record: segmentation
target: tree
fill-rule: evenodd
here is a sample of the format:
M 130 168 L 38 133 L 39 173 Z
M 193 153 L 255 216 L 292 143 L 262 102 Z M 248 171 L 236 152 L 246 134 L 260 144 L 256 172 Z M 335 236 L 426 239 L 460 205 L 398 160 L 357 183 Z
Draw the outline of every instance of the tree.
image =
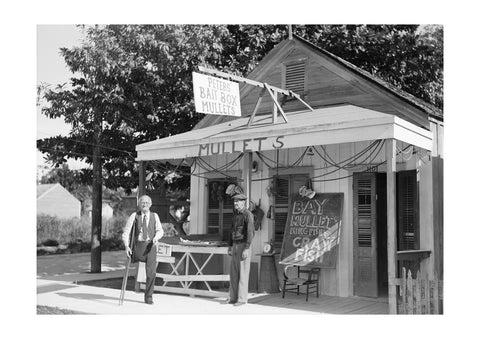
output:
M 84 160 L 93 165 L 91 181 L 93 194 L 92 209 L 92 272 L 99 272 L 101 265 L 100 237 L 101 233 L 101 199 L 102 184 L 109 188 L 123 187 L 129 190 L 137 185 L 138 179 L 134 158 L 134 148 L 136 144 L 186 131 L 192 128 L 200 117 L 194 113 L 191 91 L 191 81 L 187 81 L 193 68 L 200 63 L 215 64 L 221 55 L 220 37 L 228 32 L 223 26 L 150 26 L 111 25 L 111 26 L 84 27 L 85 38 L 81 46 L 70 49 L 60 49 L 67 65 L 75 75 L 68 84 L 44 89 L 42 94 L 48 105 L 42 108 L 42 113 L 51 118 L 63 117 L 73 128 L 67 137 L 59 136 L 36 141 L 38 149 L 47 154 L 47 159 L 55 164 L 65 163 L 67 157 Z
M 415 25 L 295 25 L 291 28 L 295 34 L 316 45 L 361 68 L 411 94 L 425 101 L 443 109 L 443 27 L 438 25 L 423 26 Z M 225 51 L 231 58 L 231 69 L 246 75 L 255 67 L 262 58 L 278 43 L 288 37 L 288 29 L 286 25 L 270 25 L 266 26 L 250 25 L 228 25 L 228 29 L 230 34 L 225 42 Z
M 79 178 L 80 175 L 78 171 L 70 170 L 67 164 L 62 164 L 61 166 L 53 168 L 47 173 L 41 177 L 40 182 L 42 184 L 60 183 L 61 185 L 71 193 L 79 186 L 80 179 Z

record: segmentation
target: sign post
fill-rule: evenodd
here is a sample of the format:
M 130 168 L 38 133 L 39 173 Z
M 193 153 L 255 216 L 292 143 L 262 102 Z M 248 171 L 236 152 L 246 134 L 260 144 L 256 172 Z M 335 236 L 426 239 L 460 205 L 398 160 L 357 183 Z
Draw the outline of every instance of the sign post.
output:
M 194 72 L 192 74 L 193 80 L 194 94 L 195 108 L 197 112 L 207 114 L 234 116 L 241 117 L 241 111 L 239 89 L 238 83 Z
M 341 228 L 343 204 L 343 193 L 318 193 L 311 199 L 305 197 L 295 196 L 290 203 L 280 257 L 280 264 L 316 267 L 325 268 L 334 268 L 336 264 Z

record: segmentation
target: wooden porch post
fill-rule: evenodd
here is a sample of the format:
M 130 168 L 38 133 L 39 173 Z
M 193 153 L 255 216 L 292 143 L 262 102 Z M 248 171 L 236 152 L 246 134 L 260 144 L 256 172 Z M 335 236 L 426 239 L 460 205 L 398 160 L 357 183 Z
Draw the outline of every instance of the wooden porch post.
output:
M 244 155 L 243 160 L 243 166 L 242 177 L 244 184 L 244 190 L 246 197 L 247 195 L 247 200 L 246 207 L 248 208 L 250 203 L 251 195 L 251 174 L 252 166 L 253 154 L 252 152 L 248 152 Z
M 386 146 L 387 176 L 387 246 L 388 276 L 389 314 L 397 314 L 396 286 L 395 284 L 396 274 L 396 254 L 397 250 L 396 245 L 397 240 L 396 237 L 396 228 L 397 230 L 396 221 L 396 139 L 386 139 Z
M 145 161 L 140 161 L 139 164 L 139 184 L 138 189 L 137 204 L 138 206 L 138 198 L 145 194 L 146 192 L 145 186 L 146 170 Z M 139 271 L 144 272 L 145 268 L 144 263 L 139 263 L 137 267 L 137 270 L 135 276 L 135 283 L 134 288 L 137 293 L 140 292 L 140 283 L 138 282 L 139 278 Z

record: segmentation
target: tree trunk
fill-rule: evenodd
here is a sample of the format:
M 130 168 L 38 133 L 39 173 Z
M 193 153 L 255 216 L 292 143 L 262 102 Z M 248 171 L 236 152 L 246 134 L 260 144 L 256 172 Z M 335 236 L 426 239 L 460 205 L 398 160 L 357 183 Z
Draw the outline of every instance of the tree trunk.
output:
M 102 167 L 101 150 L 99 146 L 102 126 L 102 122 L 101 113 L 97 112 L 95 114 L 93 141 L 94 145 L 93 150 L 93 154 L 92 169 L 93 173 L 92 188 L 92 216 L 91 239 L 91 273 L 101 273 L 101 244 L 102 222 Z

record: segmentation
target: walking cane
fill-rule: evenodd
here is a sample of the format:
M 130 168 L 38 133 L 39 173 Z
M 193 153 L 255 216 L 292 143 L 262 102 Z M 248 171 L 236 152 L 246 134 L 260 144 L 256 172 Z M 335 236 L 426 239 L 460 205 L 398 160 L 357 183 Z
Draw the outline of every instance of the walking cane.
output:
M 125 268 L 125 272 L 123 278 L 121 292 L 119 300 L 119 306 L 123 305 L 124 296 L 126 288 L 128 278 L 128 274 L 129 268 L 133 254 L 133 250 L 134 234 L 131 234 L 130 244 L 130 248 L 132 251 L 131 255 L 127 257 Z M 134 228 L 136 227 L 135 222 L 132 228 L 132 232 L 134 233 Z
M 128 274 L 129 268 L 131 261 L 131 256 L 130 256 L 128 257 L 127 258 L 125 272 L 123 278 L 121 292 L 119 301 L 119 305 L 122 305 L 123 303 L 126 286 L 128 278 Z M 132 254 L 133 256 L 133 253 Z

